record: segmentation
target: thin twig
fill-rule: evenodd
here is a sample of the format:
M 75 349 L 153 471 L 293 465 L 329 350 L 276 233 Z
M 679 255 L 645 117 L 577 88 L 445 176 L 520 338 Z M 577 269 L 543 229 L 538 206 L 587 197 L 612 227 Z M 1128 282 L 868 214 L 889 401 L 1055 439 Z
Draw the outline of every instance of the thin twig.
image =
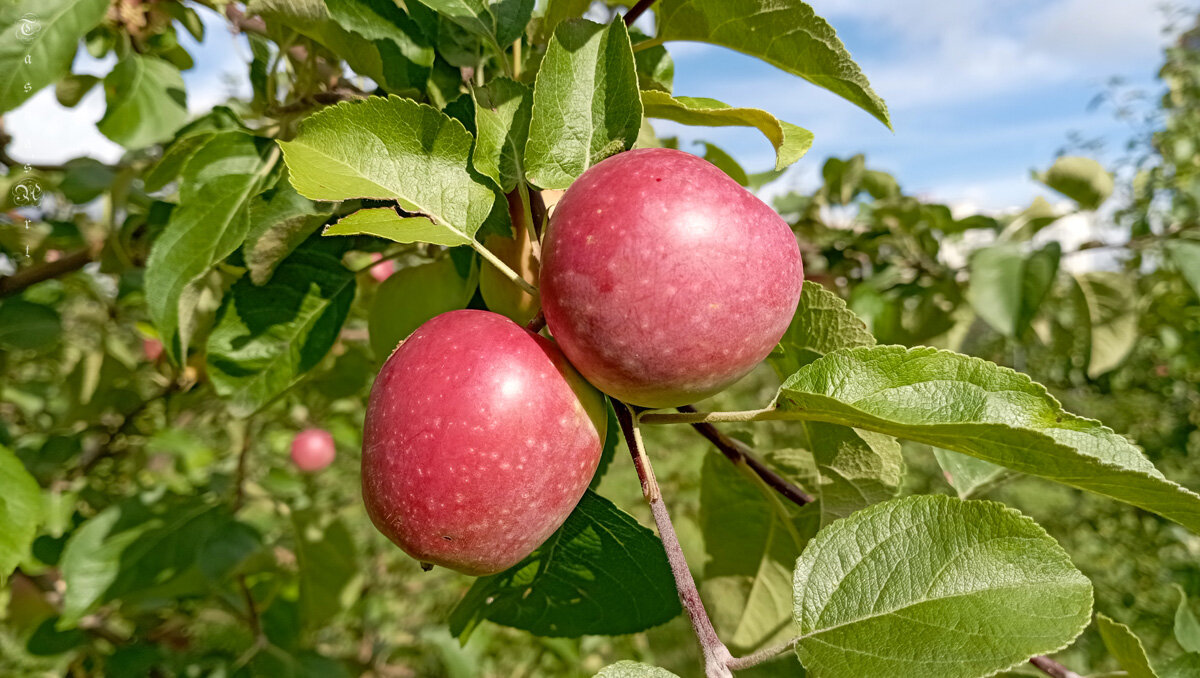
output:
M 235 475 L 233 509 L 235 513 L 242 508 L 245 498 L 245 492 L 246 464 L 250 448 L 250 423 L 242 422 L 240 434 L 240 448 Z
M 1030 663 L 1044 673 L 1053 678 L 1081 678 L 1083 677 L 1059 663 L 1045 656 L 1039 656 L 1031 658 Z
M 723 433 L 712 424 L 707 422 L 694 422 L 692 427 L 708 440 L 731 461 L 735 463 L 743 463 L 766 483 L 786 498 L 798 505 L 802 506 L 813 501 L 813 497 L 768 467 L 755 457 L 747 445 Z M 686 405 L 676 408 L 679 412 L 690 413 L 697 412 L 693 407 Z
M 17 294 L 35 284 L 61 276 L 79 270 L 95 259 L 91 248 L 86 248 L 65 255 L 54 261 L 50 261 L 19 270 L 11 275 L 0 277 L 0 298 Z
M 661 538 L 674 578 L 680 600 L 690 619 L 694 630 L 703 650 L 706 678 L 732 678 L 732 673 L 728 665 L 734 659 L 718 636 L 706 612 L 664 503 L 651 465 L 642 445 L 641 436 L 632 412 L 624 403 L 615 402 L 614 407 L 641 482 L 644 497 L 649 505 Z
M 766 648 L 742 657 L 732 659 L 726 665 L 733 670 L 741 670 L 756 666 L 793 650 L 799 641 L 798 636 L 784 643 Z
M 794 413 L 777 411 L 773 406 L 764 409 L 726 412 L 680 412 L 676 413 L 666 412 L 649 412 L 642 415 L 639 419 L 640 423 L 651 425 L 741 422 L 792 419 L 797 418 Z
M 650 6 L 654 4 L 655 0 L 640 0 L 624 15 L 623 20 L 626 26 L 632 25 Z

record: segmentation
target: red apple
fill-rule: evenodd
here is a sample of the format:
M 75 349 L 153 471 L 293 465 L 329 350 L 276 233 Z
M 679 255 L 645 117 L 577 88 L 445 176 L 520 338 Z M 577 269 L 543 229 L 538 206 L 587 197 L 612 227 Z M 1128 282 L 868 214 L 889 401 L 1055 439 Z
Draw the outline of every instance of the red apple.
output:
M 552 341 L 527 331 L 499 314 L 477 310 L 457 310 L 438 315 L 417 329 L 388 357 L 373 386 L 364 423 L 362 486 L 367 512 L 378 529 L 412 557 L 475 576 L 506 570 L 534 550 L 563 523 L 587 488 L 600 458 L 606 421 L 603 397 L 574 371 Z
M 391 276 L 395 271 L 395 260 L 389 260 L 383 263 L 376 263 L 368 269 L 372 278 L 378 282 L 382 282 Z M 371 254 L 371 261 L 376 262 L 380 262 L 383 256 L 381 253 L 376 252 Z
M 146 359 L 150 362 L 156 362 L 163 353 L 163 344 L 158 339 L 146 338 L 142 342 L 143 353 Z
M 336 448 L 331 434 L 326 430 L 315 428 L 311 428 L 300 431 L 292 440 L 290 455 L 293 462 L 299 470 L 308 473 L 320 471 L 332 463 L 336 455 Z
M 623 152 L 590 168 L 573 183 L 554 210 L 545 239 L 540 281 L 543 309 L 549 330 L 573 365 L 597 388 L 625 402 L 657 409 L 685 404 L 713 395 L 748 373 L 769 354 L 788 326 L 797 307 L 804 274 L 798 246 L 789 226 L 770 208 L 712 164 L 682 151 L 654 148 Z

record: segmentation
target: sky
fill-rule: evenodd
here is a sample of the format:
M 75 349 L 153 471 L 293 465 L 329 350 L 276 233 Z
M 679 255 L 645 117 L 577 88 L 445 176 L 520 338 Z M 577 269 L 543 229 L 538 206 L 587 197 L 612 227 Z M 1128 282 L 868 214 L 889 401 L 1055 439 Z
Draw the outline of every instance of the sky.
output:
M 1129 87 L 1155 94 L 1162 89 L 1154 77 L 1168 37 L 1162 32 L 1168 18 L 1156 0 L 810 0 L 811 6 L 832 24 L 891 112 L 894 132 L 841 98 L 761 62 L 723 48 L 693 43 L 667 43 L 675 61 L 675 94 L 716 98 L 732 105 L 761 108 L 815 133 L 814 148 L 770 189 L 813 188 L 825 157 L 866 153 L 868 166 L 894 173 L 905 192 L 949 203 L 960 213 L 1005 211 L 1025 205 L 1036 195 L 1054 196 L 1030 178 L 1030 170 L 1047 167 L 1072 133 L 1101 140 L 1112 157 L 1133 131 L 1104 107 L 1089 111 L 1089 104 L 1118 76 Z M 16 158 L 34 162 L 59 162 L 82 154 L 113 162 L 122 151 L 94 129 L 104 110 L 103 92 L 97 87 L 73 110 L 59 106 L 50 87 L 7 116 L 6 126 L 15 139 L 11 152 Z M 220 17 L 200 8 L 208 28 L 204 43 L 198 45 L 181 33 L 198 66 L 184 73 L 190 110 L 203 112 L 233 92 L 247 93 L 248 48 L 243 38 L 231 36 Z M 661 135 L 678 135 L 686 150 L 699 150 L 690 144 L 702 138 L 721 146 L 753 173 L 771 168 L 772 148 L 756 131 L 733 128 L 693 128 L 655 121 Z M 112 60 L 97 62 L 84 54 L 77 60 L 75 72 L 106 73 Z

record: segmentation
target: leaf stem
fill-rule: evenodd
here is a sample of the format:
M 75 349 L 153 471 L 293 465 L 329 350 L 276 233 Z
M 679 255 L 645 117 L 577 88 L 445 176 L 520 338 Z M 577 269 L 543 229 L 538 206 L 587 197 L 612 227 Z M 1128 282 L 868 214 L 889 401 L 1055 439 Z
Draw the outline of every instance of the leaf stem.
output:
M 623 20 L 626 26 L 632 25 L 650 6 L 654 4 L 655 0 L 640 0 L 624 15 Z
M 645 452 L 635 415 L 628 405 L 614 401 L 614 408 L 641 482 L 644 497 L 649 505 L 657 527 L 674 577 L 679 598 L 690 619 L 703 651 L 707 678 L 733 678 L 729 666 L 733 657 L 719 638 L 706 612 L 667 510 L 662 500 L 660 489 L 654 476 L 653 469 Z
M 1037 656 L 1030 659 L 1030 663 L 1044 673 L 1053 678 L 1081 678 L 1083 677 L 1059 663 L 1045 656 Z
M 800 637 L 796 637 L 784 643 L 759 650 L 743 657 L 735 658 L 728 662 L 727 665 L 731 670 L 741 670 L 749 668 L 773 659 L 788 652 L 793 650 L 799 641 Z
M 538 289 L 532 285 L 513 270 L 489 250 L 476 240 L 472 240 L 471 245 L 482 257 L 494 266 L 506 277 L 524 291 L 532 296 L 538 296 Z

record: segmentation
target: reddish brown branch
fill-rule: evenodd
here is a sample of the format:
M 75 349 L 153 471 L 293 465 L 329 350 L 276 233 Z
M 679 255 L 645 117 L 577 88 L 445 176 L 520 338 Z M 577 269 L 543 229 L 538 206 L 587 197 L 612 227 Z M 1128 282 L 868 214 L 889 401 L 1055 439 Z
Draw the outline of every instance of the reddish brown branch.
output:
M 1083 677 L 1055 661 L 1045 656 L 1038 656 L 1031 659 L 1030 663 L 1047 675 L 1053 678 L 1081 678 Z
M 93 260 L 92 250 L 86 248 L 68 254 L 54 261 L 50 261 L 19 270 L 11 275 L 0 277 L 0 298 L 17 294 L 35 284 L 62 276 L 80 269 Z
M 624 15 L 623 20 L 626 26 L 632 25 L 650 6 L 654 4 L 655 0 L 640 0 Z
M 708 440 L 731 461 L 735 463 L 743 463 L 767 484 L 789 500 L 800 506 L 813 502 L 813 497 L 768 467 L 756 458 L 748 446 L 726 435 L 710 423 L 704 422 L 692 423 L 693 428 Z M 681 412 L 696 412 L 693 407 L 684 405 L 675 409 Z

